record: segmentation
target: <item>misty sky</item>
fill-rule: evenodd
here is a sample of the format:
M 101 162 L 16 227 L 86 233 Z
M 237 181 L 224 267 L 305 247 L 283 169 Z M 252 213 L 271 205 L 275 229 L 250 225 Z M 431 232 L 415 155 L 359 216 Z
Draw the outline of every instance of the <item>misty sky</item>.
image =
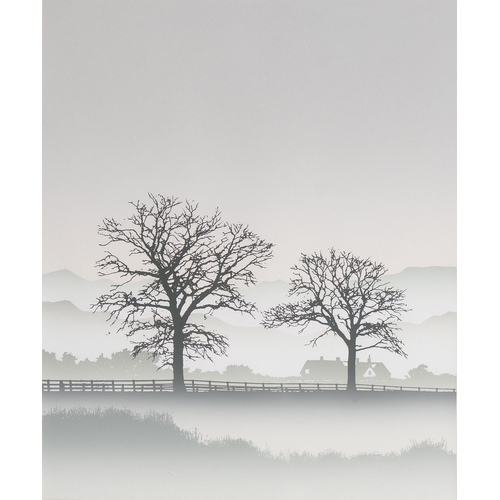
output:
M 288 279 L 288 269 L 302 253 L 336 248 L 384 262 L 392 273 L 409 266 L 456 265 L 456 5 L 451 0 L 239 1 L 44 0 L 43 11 L 43 272 L 67 268 L 87 278 L 96 278 L 94 262 L 103 255 L 96 228 L 104 217 L 122 218 L 131 215 L 129 201 L 146 198 L 148 192 L 196 200 L 203 212 L 211 213 L 217 205 L 227 221 L 248 223 L 260 236 L 276 244 L 275 257 L 259 279 Z

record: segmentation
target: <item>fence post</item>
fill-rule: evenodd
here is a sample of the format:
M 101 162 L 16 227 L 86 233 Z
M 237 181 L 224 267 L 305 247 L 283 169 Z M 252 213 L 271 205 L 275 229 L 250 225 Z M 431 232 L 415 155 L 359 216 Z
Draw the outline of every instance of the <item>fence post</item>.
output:
M 281 392 L 283 392 L 283 383 L 280 384 L 281 388 Z
M 265 390 L 265 383 L 262 383 L 262 388 L 264 392 Z
M 91 388 L 91 392 L 93 392 L 94 388 L 93 384 L 93 380 L 90 381 Z
M 115 382 L 116 381 L 112 380 L 112 392 L 115 392 Z
M 338 389 L 338 385 L 339 384 L 335 383 L 335 388 L 336 392 Z
M 302 384 L 300 383 L 298 384 L 299 388 L 299 392 L 302 392 Z
M 72 391 L 72 380 L 70 380 L 69 383 L 69 389 L 71 393 Z
M 132 382 L 133 390 L 134 393 L 136 390 L 136 385 L 135 378 Z
M 227 390 L 229 393 L 230 389 L 229 382 L 226 382 Z
M 245 382 L 245 392 L 247 392 L 248 388 L 247 386 L 247 382 Z
M 400 385 L 400 391 L 404 390 L 403 389 L 402 385 L 401 387 Z
M 383 389 L 384 393 L 386 391 L 386 387 L 384 384 Z
M 50 388 L 50 381 L 51 380 L 47 379 L 47 390 L 49 393 L 51 389 Z
M 213 390 L 212 389 L 211 381 L 209 379 L 209 391 Z
M 195 390 L 195 383 L 193 379 L 191 382 L 192 391 L 194 394 Z

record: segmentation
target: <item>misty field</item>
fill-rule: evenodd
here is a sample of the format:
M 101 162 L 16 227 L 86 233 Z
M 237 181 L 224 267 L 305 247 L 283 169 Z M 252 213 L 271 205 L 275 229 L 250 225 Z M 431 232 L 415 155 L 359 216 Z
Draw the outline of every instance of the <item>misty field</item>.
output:
M 262 450 L 245 440 L 228 438 L 205 439 L 196 432 L 179 429 L 169 414 L 152 412 L 141 415 L 126 410 L 74 408 L 70 410 L 51 410 L 43 415 L 43 490 L 45 499 L 111 499 L 173 499 L 180 500 L 267 499 L 271 500 L 340 498 L 356 499 L 368 494 L 371 499 L 454 499 L 456 494 L 456 456 L 441 442 L 426 441 L 412 444 L 396 453 L 367 453 L 349 457 L 332 450 L 317 454 L 292 452 L 277 454 Z
M 456 498 L 456 457 L 455 394 L 361 394 L 353 396 L 340 392 L 334 395 L 304 394 L 189 394 L 185 397 L 155 394 L 57 393 L 44 394 L 43 441 L 43 490 L 45 500 L 114 500 L 137 499 L 180 500 L 329 499 L 333 498 L 358 499 L 368 494 L 373 499 L 430 499 L 443 500 Z
M 183 397 L 170 393 L 101 393 L 97 392 L 73 393 L 46 392 L 43 396 L 43 410 L 75 407 L 128 409 L 142 414 L 153 411 L 170 414 L 177 425 L 183 429 L 194 431 L 203 436 L 212 439 L 228 437 L 250 441 L 260 448 L 275 453 L 290 451 L 300 453 L 322 453 L 329 448 L 348 455 L 367 453 L 390 453 L 399 451 L 412 443 L 430 439 L 437 442 L 444 440 L 451 451 L 456 451 L 456 393 L 359 392 L 353 397 L 344 391 L 327 393 L 211 393 L 187 394 Z

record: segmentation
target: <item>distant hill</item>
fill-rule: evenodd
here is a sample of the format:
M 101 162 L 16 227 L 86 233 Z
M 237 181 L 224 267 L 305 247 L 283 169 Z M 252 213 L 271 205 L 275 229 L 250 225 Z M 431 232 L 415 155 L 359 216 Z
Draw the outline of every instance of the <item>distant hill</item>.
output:
M 420 323 L 433 316 L 437 316 L 442 315 L 450 311 L 457 312 L 457 271 L 456 267 L 410 267 L 397 274 L 389 275 L 386 276 L 392 286 L 397 288 L 406 290 L 406 303 L 413 310 L 405 314 L 403 321 L 414 323 Z
M 448 373 L 457 375 L 457 313 L 449 312 L 443 315 L 432 317 L 420 324 L 400 323 L 401 331 L 397 332 L 397 336 L 404 342 L 404 351 L 408 354 L 408 359 L 380 349 L 374 349 L 361 352 L 360 356 L 364 359 L 369 355 L 375 360 L 384 362 L 394 377 L 403 377 L 410 369 L 422 364 L 427 365 L 432 373 L 437 374 Z
M 385 276 L 385 281 L 396 288 L 406 290 L 405 301 L 411 310 L 402 317 L 403 321 L 410 323 L 420 323 L 434 316 L 457 311 L 457 271 L 455 267 L 435 267 L 422 268 L 410 267 L 399 273 Z M 292 302 L 297 300 L 296 296 L 288 297 L 289 284 L 281 280 L 270 282 L 262 282 L 253 287 L 241 289 L 242 294 L 249 300 L 256 303 L 259 310 L 263 311 L 283 302 Z M 257 312 L 255 320 L 247 315 L 243 315 L 230 311 L 219 311 L 214 315 L 228 323 L 238 326 L 258 326 L 262 315 Z
M 421 268 L 411 267 L 397 274 L 386 275 L 387 280 L 395 287 L 407 290 L 406 297 L 406 302 L 412 310 L 403 317 L 403 321 L 413 323 L 420 323 L 433 316 L 442 315 L 450 311 L 457 312 L 457 271 L 455 267 L 435 267 Z M 93 281 L 86 280 L 67 270 L 62 270 L 43 275 L 42 279 L 43 295 L 43 301 L 52 302 L 68 300 L 84 311 L 88 311 L 98 296 L 108 292 L 113 283 L 110 279 L 101 279 Z M 284 281 L 278 280 L 270 282 L 262 282 L 252 287 L 244 287 L 240 290 L 248 300 L 256 303 L 257 307 L 262 311 L 280 303 L 294 301 L 297 297 L 288 297 L 289 285 Z M 261 317 L 258 313 L 255 318 L 231 311 L 218 311 L 215 316 L 228 323 L 237 326 L 258 326 Z M 137 290 L 143 282 L 139 281 L 128 285 L 129 290 Z
M 95 302 L 96 298 L 103 294 L 108 293 L 113 283 L 110 279 L 101 279 L 93 281 L 89 281 L 82 278 L 68 270 L 60 270 L 42 275 L 42 300 L 45 302 L 52 302 L 69 301 L 78 307 L 81 311 L 89 311 L 91 304 Z
M 229 364 L 250 366 L 255 372 L 273 376 L 298 376 L 305 361 L 323 356 L 327 359 L 339 358 L 347 360 L 347 349 L 340 339 L 330 336 L 323 338 L 315 348 L 305 345 L 313 336 L 312 332 L 299 335 L 293 331 L 267 330 L 259 326 L 254 327 L 236 326 L 228 324 L 218 318 L 208 317 L 205 321 L 207 327 L 228 337 L 230 345 L 227 356 L 214 358 L 214 363 L 203 360 L 186 363 L 187 367 L 221 371 Z M 133 343 L 122 333 L 114 333 L 117 327 L 110 327 L 106 314 L 81 311 L 69 302 L 43 303 L 43 349 L 60 355 L 67 350 L 80 359 L 94 359 L 101 353 L 107 355 L 131 347 Z M 364 362 L 369 354 L 374 361 L 384 362 L 394 377 L 401 377 L 420 364 L 426 364 L 432 372 L 437 374 L 445 372 L 456 373 L 456 313 L 449 313 L 443 317 L 432 318 L 420 325 L 403 324 L 400 338 L 404 341 L 408 359 L 380 350 L 363 351 L 359 356 Z M 194 315 L 193 320 L 200 323 L 204 321 L 201 315 Z
M 384 362 L 394 376 L 403 377 L 410 369 L 422 364 L 428 365 L 429 370 L 437 374 L 445 372 L 456 373 L 456 267 L 429 267 L 425 268 L 410 268 L 386 278 L 394 287 L 407 289 L 407 304 L 414 310 L 403 317 L 402 330 L 399 336 L 404 341 L 408 359 L 378 349 L 360 352 L 362 361 L 370 354 L 373 360 Z M 106 322 L 107 315 L 103 313 L 89 313 L 90 305 L 100 295 L 109 291 L 112 284 L 111 280 L 105 279 L 87 281 L 68 271 L 64 270 L 43 275 L 43 348 L 60 355 L 65 351 L 71 352 L 80 359 L 97 357 L 101 353 L 107 355 L 125 348 L 131 348 L 131 341 L 122 334 L 106 335 L 109 330 L 113 332 L 117 329 Z M 307 359 L 347 357 L 345 345 L 338 339 L 331 336 L 323 338 L 315 349 L 305 345 L 319 328 L 314 325 L 301 335 L 292 329 L 266 330 L 260 326 L 261 313 L 256 313 L 255 318 L 232 311 L 219 311 L 212 317 L 208 317 L 206 325 L 229 337 L 230 347 L 227 357 L 217 358 L 213 364 L 205 360 L 186 365 L 205 370 L 222 370 L 229 364 L 245 364 L 264 375 L 285 376 L 297 375 Z M 265 310 L 279 303 L 295 300 L 287 296 L 288 286 L 283 280 L 262 282 L 253 287 L 240 289 L 249 301 L 255 302 L 260 310 Z M 138 282 L 128 287 L 135 290 L 142 285 Z
M 116 283 L 109 279 L 105 278 L 90 281 L 82 278 L 68 270 L 60 270 L 42 275 L 42 300 L 45 302 L 53 302 L 68 301 L 74 304 L 82 311 L 91 311 L 91 304 L 95 303 L 97 298 L 102 295 L 110 292 L 112 286 Z M 139 279 L 137 282 L 129 284 L 126 289 L 130 290 L 137 291 L 145 281 Z
M 93 359 L 102 353 L 108 355 L 126 348 L 130 348 L 130 343 L 125 335 L 112 333 L 107 336 L 108 331 L 115 332 L 117 327 L 111 327 L 107 320 L 107 315 L 103 313 L 94 313 L 82 311 L 69 301 L 61 301 L 59 302 L 44 302 L 42 309 L 42 348 L 59 356 L 66 351 L 72 353 L 80 359 Z
M 435 373 L 446 373 L 457 374 L 457 313 L 453 312 L 449 312 L 442 315 L 432 317 L 419 325 L 404 323 L 402 326 L 401 338 L 405 344 L 405 349 L 409 356 L 409 360 L 413 365 L 417 366 L 421 364 L 425 364 L 429 366 L 429 370 Z
M 259 309 L 264 310 L 268 309 L 282 302 L 294 300 L 288 297 L 289 286 L 284 280 L 276 280 L 278 281 L 266 282 L 261 282 L 252 287 L 242 288 L 241 291 L 249 301 L 255 302 L 259 308 Z

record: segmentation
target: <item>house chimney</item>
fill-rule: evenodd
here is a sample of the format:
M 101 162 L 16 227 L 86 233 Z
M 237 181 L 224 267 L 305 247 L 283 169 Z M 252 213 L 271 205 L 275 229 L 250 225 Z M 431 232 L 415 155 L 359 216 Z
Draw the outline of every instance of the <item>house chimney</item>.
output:
M 320 356 L 320 361 L 323 361 L 323 356 Z

